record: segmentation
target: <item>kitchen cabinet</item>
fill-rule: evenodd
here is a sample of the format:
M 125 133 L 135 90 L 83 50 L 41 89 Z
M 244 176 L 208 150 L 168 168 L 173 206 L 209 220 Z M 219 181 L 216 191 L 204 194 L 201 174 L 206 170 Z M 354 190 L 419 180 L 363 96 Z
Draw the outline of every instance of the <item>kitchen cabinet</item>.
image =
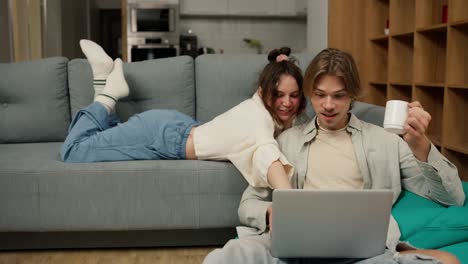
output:
M 291 1 L 278 0 L 274 1 L 270 1 L 272 2 L 276 2 L 276 8 L 275 13 L 278 15 L 291 15 L 293 16 L 297 14 L 296 6 L 296 2 L 298 1 Z
M 228 13 L 228 0 L 180 0 L 180 11 L 181 15 L 224 15 Z
M 303 15 L 303 16 L 307 15 L 308 0 L 295 0 L 295 10 L 297 15 Z M 281 1 L 284 2 L 290 2 L 288 1 Z M 315 5 L 318 3 L 314 3 Z
M 285 17 L 306 16 L 307 0 L 295 0 L 291 1 L 277 0 L 196 0 L 198 1 L 190 0 L 180 0 L 181 10 L 181 15 L 191 15 L 214 16 L 248 16 L 257 17 L 272 16 Z
M 275 15 L 277 10 L 276 5 L 277 0 L 229 0 L 229 4 L 228 8 L 229 14 L 236 15 Z

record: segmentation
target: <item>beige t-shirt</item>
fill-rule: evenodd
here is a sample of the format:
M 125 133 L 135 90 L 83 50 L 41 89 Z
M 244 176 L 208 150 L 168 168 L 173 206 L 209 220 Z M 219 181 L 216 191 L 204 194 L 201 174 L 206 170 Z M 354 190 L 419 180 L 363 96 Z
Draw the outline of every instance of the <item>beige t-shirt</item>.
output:
M 279 160 L 284 166 L 286 173 L 290 179 L 293 173 L 293 167 L 282 153 L 280 152 L 278 144 L 274 137 L 276 126 L 271 116 L 264 106 L 262 101 L 256 92 L 251 99 L 248 99 L 210 121 L 196 128 L 193 135 L 196 158 L 203 160 L 230 160 L 246 179 L 251 186 L 258 187 L 270 187 L 268 183 L 267 176 L 268 169 L 274 161 Z
M 309 148 L 308 166 L 304 185 L 304 189 L 362 189 L 363 185 L 363 178 L 360 173 L 353 146 L 350 133 L 347 132 L 346 127 L 336 131 L 325 130 L 319 127 L 317 131 L 317 135 Z

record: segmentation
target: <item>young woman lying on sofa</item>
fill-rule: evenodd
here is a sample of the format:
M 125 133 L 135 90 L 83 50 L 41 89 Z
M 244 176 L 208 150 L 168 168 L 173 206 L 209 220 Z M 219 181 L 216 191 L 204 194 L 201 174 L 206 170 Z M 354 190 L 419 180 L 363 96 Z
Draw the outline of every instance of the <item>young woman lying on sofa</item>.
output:
M 290 48 L 275 49 L 268 54 L 268 63 L 259 76 L 257 91 L 248 99 L 205 124 L 200 124 L 189 116 L 173 110 L 151 110 L 134 115 L 126 122 L 120 123 L 115 113 L 115 106 L 119 99 L 128 96 L 129 89 L 124 76 L 121 59 L 112 60 L 98 44 L 88 40 L 81 40 L 80 45 L 91 66 L 93 74 L 95 94 L 94 102 L 78 112 L 72 121 L 67 138 L 61 148 L 60 153 L 63 161 L 76 163 L 85 162 L 136 160 L 184 159 L 193 160 L 230 160 L 253 187 L 290 188 L 289 177 L 293 172 L 293 167 L 279 150 L 275 137 L 301 119 L 297 117 L 304 111 L 306 103 L 302 88 L 303 77 L 301 71 L 294 61 L 289 59 Z

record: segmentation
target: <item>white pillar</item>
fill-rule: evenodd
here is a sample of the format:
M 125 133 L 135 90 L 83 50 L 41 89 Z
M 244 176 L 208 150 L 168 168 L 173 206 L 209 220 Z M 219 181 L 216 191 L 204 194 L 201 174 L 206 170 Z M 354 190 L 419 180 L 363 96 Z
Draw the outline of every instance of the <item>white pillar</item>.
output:
M 328 46 L 328 0 L 308 0 L 307 13 L 307 48 L 308 52 L 315 54 Z

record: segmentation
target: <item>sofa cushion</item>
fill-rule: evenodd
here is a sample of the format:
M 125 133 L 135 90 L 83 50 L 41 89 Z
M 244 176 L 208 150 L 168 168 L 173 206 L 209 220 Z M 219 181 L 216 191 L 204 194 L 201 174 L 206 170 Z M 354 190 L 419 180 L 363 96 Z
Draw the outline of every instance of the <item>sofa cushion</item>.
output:
M 465 203 L 463 207 L 457 206 L 452 206 L 446 207 L 427 199 L 407 191 L 403 191 L 399 199 L 395 205 L 392 212 L 395 218 L 399 224 L 402 235 L 401 239 L 421 248 L 438 248 L 462 242 L 468 242 L 468 197 L 465 198 Z M 463 182 L 465 194 L 468 193 L 468 182 Z
M 381 106 L 374 105 L 362 102 L 356 101 L 351 111 L 353 113 L 360 119 L 366 122 L 383 127 L 383 123 L 385 112 L 385 108 Z
M 68 95 L 67 74 L 67 59 L 62 57 L 56 57 L 32 61 L 15 63 L 0 63 L 0 143 L 35 142 L 43 142 L 64 140 L 70 120 L 70 111 Z
M 262 55 L 240 54 L 236 55 L 226 54 L 205 54 L 207 55 L 198 56 L 195 61 L 196 91 L 196 112 L 197 120 L 203 122 L 209 121 L 218 115 L 223 113 L 244 100 L 250 98 L 256 90 L 256 87 L 259 75 L 266 64 L 268 63 L 266 55 Z M 304 71 L 313 57 L 312 54 L 295 54 L 299 67 Z M 213 98 L 223 98 L 223 100 L 213 100 Z
M 174 109 L 191 116 L 195 118 L 195 106 L 194 67 L 193 59 L 188 56 L 181 56 L 177 57 L 130 63 L 124 63 L 124 71 L 125 77 L 130 89 L 130 94 L 127 98 L 123 98 L 117 105 L 117 112 L 122 121 L 126 121 L 131 116 L 137 113 L 152 109 Z M 92 82 L 92 72 L 89 63 L 84 59 L 75 59 L 69 62 L 69 74 L 70 100 L 73 117 L 76 112 L 90 104 L 93 100 L 94 92 Z
M 176 161 L 178 160 L 110 162 L 73 164 L 60 161 L 58 151 L 61 143 L 31 143 L 27 144 L 0 144 L 0 232 L 55 231 L 100 231 L 189 229 L 233 227 L 239 225 L 237 211 L 241 195 L 248 185 L 235 167 L 230 162 L 200 161 Z

